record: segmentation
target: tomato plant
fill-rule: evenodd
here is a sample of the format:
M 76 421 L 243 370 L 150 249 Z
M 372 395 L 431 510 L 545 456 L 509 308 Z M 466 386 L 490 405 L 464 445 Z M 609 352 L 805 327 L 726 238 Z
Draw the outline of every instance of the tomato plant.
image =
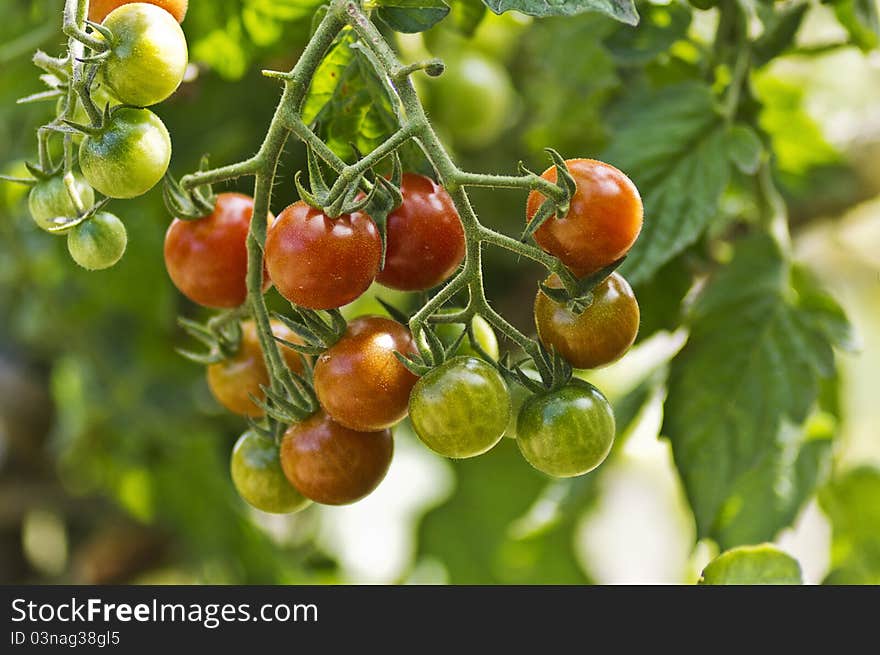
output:
M 324 411 L 337 423 L 358 431 L 376 431 L 391 427 L 406 416 L 409 396 L 417 378 L 399 362 L 394 353 L 411 354 L 416 352 L 413 340 L 407 329 L 395 321 L 376 316 L 359 317 L 350 322 L 343 336 L 317 360 L 314 372 L 315 393 Z
M 434 369 L 420 379 L 412 390 L 409 407 L 410 416 L 416 433 L 427 446 L 441 455 L 452 458 L 467 458 L 485 453 L 500 440 L 508 424 L 510 412 L 510 399 L 507 386 L 497 370 L 482 360 L 471 357 L 456 357 Z
M 183 78 L 188 58 L 186 42 L 182 29 L 170 13 L 156 6 L 145 3 L 124 4 L 111 12 L 102 24 L 113 33 L 113 37 L 103 71 L 103 77 L 112 94 L 123 103 L 141 107 L 153 105 L 163 101 L 177 89 Z
M 79 159 L 83 175 L 88 183 L 98 191 L 111 198 L 132 198 L 147 192 L 161 180 L 169 166 L 171 155 L 171 143 L 170 136 L 163 122 L 149 110 L 124 107 L 117 107 L 108 118 L 106 124 L 87 133 L 80 146 Z
M 569 211 L 565 217 L 553 216 L 535 231 L 535 239 L 546 251 L 558 257 L 580 278 L 611 264 L 626 255 L 640 233 L 643 219 L 643 205 L 638 191 L 630 179 L 615 167 L 592 159 L 574 159 L 565 161 L 577 189 L 571 197 Z M 533 191 L 528 198 L 526 211 L 528 221 L 534 217 L 543 201 L 543 196 Z M 557 180 L 556 167 L 550 167 L 541 175 L 552 182 Z
M 600 465 L 609 454 L 615 435 L 615 423 L 613 411 L 607 399 L 593 385 L 574 379 L 569 385 L 558 390 L 534 396 L 524 403 L 517 418 L 517 442 L 525 459 L 538 470 L 555 477 L 571 477 L 585 474 Z
M 391 462 L 393 451 L 393 442 L 390 430 L 366 432 L 356 431 L 338 424 L 325 414 L 320 412 L 307 419 L 290 427 L 285 434 L 281 444 L 281 464 L 288 481 L 305 496 L 316 502 L 329 505 L 342 505 L 356 502 L 373 491 L 384 479 Z
M 340 307 L 354 300 L 364 292 L 374 280 L 379 269 L 382 245 L 376 225 L 367 214 L 357 213 L 332 218 L 303 202 L 296 202 L 282 211 L 269 228 L 265 245 L 267 270 L 274 285 L 283 296 L 295 304 L 312 309 L 327 309 Z
M 255 508 L 268 513 L 287 514 L 299 511 L 311 504 L 286 478 L 281 466 L 278 444 L 272 439 L 253 431 L 247 431 L 240 437 L 233 448 L 230 466 L 232 480 L 239 495 L 249 504 Z
M 177 288 L 192 301 L 207 307 L 229 308 L 241 305 L 246 300 L 247 250 L 246 242 L 253 213 L 253 199 L 243 194 L 233 193 L 222 193 L 217 196 L 211 213 L 195 220 L 174 219 L 165 234 L 164 257 L 167 271 Z
M 379 283 L 391 288 L 407 291 L 427 290 L 438 285 L 447 279 L 456 269 L 464 258 L 465 250 L 464 232 L 455 206 L 446 190 L 425 176 L 408 173 L 403 175 L 401 184 L 402 204 L 388 216 L 386 226 L 387 248 L 384 265 L 376 278 Z
M 554 349 L 575 367 L 584 369 L 601 367 L 616 361 L 632 346 L 638 333 L 640 316 L 639 307 L 632 289 L 623 277 L 615 271 L 594 288 L 589 305 L 580 312 L 548 297 L 544 291 L 538 291 L 535 302 L 535 321 L 540 339 L 545 347 Z M 551 288 L 561 288 L 559 277 L 552 276 L 544 283 Z

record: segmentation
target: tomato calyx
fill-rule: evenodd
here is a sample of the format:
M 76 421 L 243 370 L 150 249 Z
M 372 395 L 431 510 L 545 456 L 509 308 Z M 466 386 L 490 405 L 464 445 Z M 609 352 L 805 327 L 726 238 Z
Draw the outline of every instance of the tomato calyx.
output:
M 559 191 L 560 199 L 546 198 L 535 215 L 527 224 L 520 238 L 523 243 L 529 240 L 542 225 L 554 217 L 563 218 L 567 216 L 570 208 L 570 201 L 577 188 L 575 180 L 570 171 L 566 162 L 558 152 L 551 148 L 544 148 L 556 168 L 557 174 L 556 187 Z M 520 172 L 525 175 L 540 177 L 534 172 L 526 168 L 521 161 L 518 166 Z
M 557 390 L 567 385 L 573 377 L 573 367 L 554 349 L 549 350 L 539 343 L 537 354 L 515 363 L 511 361 L 510 353 L 506 353 L 498 363 L 498 368 L 509 381 L 520 384 L 533 394 L 544 393 Z M 535 371 L 539 374 L 536 380 Z
M 169 173 L 166 173 L 163 188 L 163 199 L 167 209 L 172 215 L 183 220 L 198 220 L 211 214 L 215 209 L 217 198 L 210 184 L 198 186 L 191 190 L 184 189 L 180 182 Z M 199 172 L 204 172 L 210 169 L 207 154 L 201 158 Z
M 565 306 L 574 313 L 580 315 L 592 304 L 594 289 L 621 266 L 626 258 L 626 255 L 607 266 L 582 278 L 577 278 L 566 268 L 562 267 L 560 271 L 555 273 L 563 284 L 559 287 L 549 285 L 546 280 L 539 284 L 541 291 L 551 299 Z
M 295 317 L 288 316 L 275 312 L 272 317 L 280 321 L 302 340 L 303 344 L 297 344 L 275 337 L 279 343 L 304 355 L 319 355 L 335 344 L 344 334 L 348 324 L 339 309 L 325 310 L 312 310 L 292 305 Z
M 198 352 L 177 347 L 176 352 L 187 359 L 199 364 L 206 365 L 215 364 L 232 357 L 237 353 L 241 345 L 243 335 L 241 325 L 239 321 L 240 313 L 234 310 L 216 315 L 203 324 L 183 317 L 178 317 L 178 323 L 188 335 L 202 344 L 207 350 L 203 352 Z

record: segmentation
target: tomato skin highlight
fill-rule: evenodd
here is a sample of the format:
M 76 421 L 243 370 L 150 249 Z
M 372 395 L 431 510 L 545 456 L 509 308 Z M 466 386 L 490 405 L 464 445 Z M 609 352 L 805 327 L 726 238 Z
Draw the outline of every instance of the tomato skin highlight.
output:
M 589 369 L 608 365 L 623 356 L 633 344 L 638 333 L 640 318 L 639 306 L 631 287 L 623 277 L 615 272 L 610 275 L 594 289 L 592 303 L 579 315 L 572 311 L 565 304 L 557 303 L 539 289 L 535 302 L 535 318 L 539 339 L 546 348 L 555 348 L 574 368 Z M 545 282 L 548 286 L 558 288 L 562 286 L 558 277 L 553 275 Z
M 351 321 L 345 333 L 335 344 L 319 357 L 314 369 L 314 387 L 319 402 L 324 410 L 334 421 L 353 430 L 365 432 L 376 431 L 391 427 L 406 416 L 410 393 L 418 378 L 399 362 L 393 352 L 410 355 L 417 352 L 412 336 L 407 328 L 393 320 L 377 316 L 364 316 Z
M 171 159 L 171 139 L 166 127 L 158 117 L 148 110 L 125 107 L 120 107 L 113 111 L 110 118 L 97 135 L 88 134 L 82 140 L 79 151 L 80 167 L 87 182 L 95 189 L 111 198 L 132 198 L 146 193 L 164 177 Z
M 103 78 L 113 95 L 124 104 L 140 107 L 147 107 L 161 102 L 174 93 L 182 81 L 188 62 L 188 54 L 185 36 L 177 21 L 169 12 L 151 4 L 143 3 L 125 4 L 112 11 L 102 23 L 113 32 L 114 40 L 102 69 Z
M 250 196 L 238 193 L 222 193 L 217 196 L 214 211 L 207 216 L 194 220 L 174 219 L 167 230 L 164 245 L 164 255 L 167 272 L 179 291 L 195 303 L 206 307 L 219 308 L 233 308 L 242 304 L 247 298 L 247 237 L 253 215 L 254 201 Z
M 82 267 L 88 270 L 102 270 L 113 266 L 123 257 L 127 244 L 127 233 L 124 225 L 120 219 L 111 213 L 101 211 L 73 228 L 67 234 L 67 242 L 68 250 L 73 260 Z
M 424 375 L 416 384 L 410 396 L 409 411 L 413 427 L 423 443 L 437 453 L 446 457 L 459 459 L 473 457 L 487 452 L 501 440 L 509 420 L 511 409 L 511 401 L 506 384 L 498 371 L 485 361 L 472 357 L 455 357 Z
M 59 174 L 36 183 L 30 191 L 28 197 L 28 205 L 31 216 L 37 225 L 44 230 L 59 224 L 54 221 L 59 218 L 72 218 L 77 216 L 77 210 L 67 190 L 64 180 L 63 175 Z M 79 195 L 85 209 L 91 208 L 94 204 L 94 192 L 80 173 L 74 173 L 74 185 Z
M 268 274 L 279 293 L 295 305 L 311 309 L 332 309 L 348 304 L 364 293 L 376 277 L 381 259 L 381 238 L 373 220 L 367 214 L 357 213 L 332 219 L 318 209 L 313 208 L 301 201 L 297 201 L 283 210 L 269 228 L 265 245 L 265 257 Z
M 169 12 L 179 23 L 183 23 L 188 7 L 188 0 L 90 0 L 88 16 L 89 20 L 98 23 L 102 22 L 107 15 L 120 6 L 137 2 L 145 2 L 162 8 Z
M 264 411 L 251 400 L 251 394 L 262 401 L 265 395 L 259 386 L 269 386 L 270 378 L 264 360 L 255 322 L 250 320 L 241 323 L 242 337 L 239 349 L 231 358 L 209 365 L 206 372 L 209 388 L 218 402 L 228 410 L 236 414 L 255 418 L 263 416 Z M 304 372 L 302 360 L 297 352 L 279 343 L 283 359 L 292 372 L 299 374 Z M 292 343 L 301 344 L 301 339 L 281 322 L 273 320 L 271 326 L 274 335 Z
M 562 389 L 534 396 L 525 402 L 517 418 L 517 442 L 524 457 L 534 468 L 550 476 L 563 478 L 582 475 L 598 467 L 609 454 L 615 437 L 615 423 L 613 411 L 608 401 L 598 389 L 580 379 L 574 379 Z
M 405 173 L 402 179 L 401 188 L 403 203 L 388 216 L 386 223 L 386 252 L 385 265 L 376 277 L 376 281 L 389 288 L 406 291 L 426 290 L 439 285 L 453 274 L 465 257 L 465 237 L 458 213 L 451 198 L 444 188 L 427 177 L 412 173 Z
M 616 261 L 627 254 L 639 235 L 643 220 L 643 205 L 637 188 L 626 175 L 611 165 L 591 159 L 571 159 L 565 161 L 578 187 L 570 200 L 570 211 L 565 218 L 550 217 L 535 233 L 534 238 L 541 248 L 560 259 L 577 277 L 584 277 Z M 528 222 L 532 219 L 546 198 L 539 191 L 531 191 L 528 197 L 526 212 Z M 542 174 L 543 178 L 553 182 L 557 180 L 556 166 L 552 166 Z
M 230 471 L 235 488 L 243 500 L 256 509 L 269 513 L 286 514 L 297 512 L 310 505 L 311 501 L 302 495 L 287 479 L 281 467 L 279 450 L 279 446 L 271 439 L 254 431 L 247 431 L 239 438 L 233 449 L 230 462 Z
M 393 457 L 393 441 L 391 431 L 387 429 L 373 432 L 359 432 L 339 425 L 323 412 L 318 412 L 305 420 L 290 427 L 286 432 L 282 441 L 280 456 L 282 468 L 287 479 L 306 497 L 316 502 L 327 505 L 343 505 L 356 502 L 371 493 L 385 477 Z

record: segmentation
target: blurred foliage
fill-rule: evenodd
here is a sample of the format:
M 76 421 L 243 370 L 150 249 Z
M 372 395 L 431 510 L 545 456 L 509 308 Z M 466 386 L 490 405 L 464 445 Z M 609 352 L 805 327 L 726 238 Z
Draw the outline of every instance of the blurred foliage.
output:
M 431 29 L 394 40 L 408 61 L 441 55 L 452 64 L 464 51 L 486 57 L 516 92 L 500 135 L 490 147 L 468 148 L 442 120 L 435 125 L 464 169 L 512 174 L 520 158 L 537 170 L 547 164 L 542 148 L 552 146 L 568 156 L 600 156 L 633 176 L 647 204 L 644 234 L 624 267 L 642 302 L 642 339 L 686 326 L 691 339 L 669 365 L 645 370 L 627 394 L 614 394 L 620 434 L 614 457 L 647 404 L 668 389 L 663 425 L 700 534 L 726 548 L 773 539 L 826 481 L 839 422 L 846 420 L 827 402 L 839 393 L 833 349 L 848 343 L 847 323 L 836 303 L 766 237 L 742 235 L 759 228 L 766 200 L 756 188 L 754 170 L 765 163 L 793 206 L 812 207 L 833 192 L 851 203 L 852 164 L 828 142 L 806 110 L 804 90 L 785 80 L 771 64 L 795 49 L 809 3 L 760 3 L 754 18 L 763 35 L 753 46 L 754 73 L 729 106 L 739 45 L 711 39 L 719 11 L 697 12 L 689 4 L 592 0 L 564 3 L 487 1 L 453 0 L 447 17 L 433 25 L 442 10 L 434 0 L 382 2 L 385 28 Z M 137 200 L 112 205 L 129 228 L 130 248 L 119 267 L 104 273 L 86 273 L 69 261 L 63 242 L 37 230 L 27 216 L 24 189 L 0 183 L 0 354 L 32 372 L 50 389 L 54 418 L 48 455 L 68 494 L 111 499 L 115 511 L 172 536 L 174 563 L 199 582 L 319 582 L 345 579 L 315 538 L 325 515 L 313 508 L 284 522 L 283 530 L 245 508 L 229 483 L 227 456 L 243 424 L 220 410 L 207 391 L 202 371 L 173 353 L 186 340 L 176 325 L 176 316 L 206 317 L 174 290 L 162 266 L 162 237 L 168 221 L 158 189 Z M 418 528 L 416 562 L 439 560 L 452 583 L 584 583 L 588 578 L 574 548 L 576 523 L 600 493 L 602 469 L 581 479 L 550 482 L 523 463 L 511 439 L 483 458 L 453 464 L 456 486 L 448 501 L 428 512 Z M 290 69 L 308 39 L 317 0 L 194 0 L 184 25 L 197 75 L 157 110 L 173 135 L 175 175 L 192 170 L 206 151 L 216 165 L 241 160 L 257 150 L 280 94 L 278 84 L 259 71 Z M 34 156 L 33 132 L 51 114 L 51 105 L 15 105 L 15 99 L 42 90 L 29 56 L 37 46 L 56 54 L 64 41 L 60 31 L 61 0 L 6 1 L 0 35 L 0 168 L 20 176 L 24 159 Z M 347 160 L 372 149 L 394 130 L 395 106 L 384 97 L 385 84 L 345 33 L 312 84 L 305 111 L 332 148 Z M 831 581 L 878 582 L 877 471 L 838 473 L 820 495 L 834 528 Z M 530 309 L 539 270 L 532 265 L 490 249 L 484 255 L 487 287 L 500 310 L 525 331 L 533 332 Z M 829 3 L 853 46 L 869 51 L 878 42 L 874 0 L 840 0 Z M 475 190 L 472 197 L 484 223 L 516 235 L 524 222 L 521 194 Z M 302 148 L 291 143 L 272 198 L 276 213 L 294 198 L 293 173 L 305 166 Z M 417 74 L 414 80 L 429 109 L 460 100 L 449 87 Z M 767 562 L 750 551 L 735 560 L 760 577 L 767 575 Z M 574 6 L 579 15 L 532 19 L 498 10 L 565 13 Z M 345 313 L 380 312 L 372 291 Z M 424 170 L 427 164 L 416 146 L 403 153 L 407 167 Z M 383 291 L 382 296 L 403 307 L 416 301 Z M 13 468 L 15 453 L 0 461 L 4 476 Z M 728 552 L 707 568 L 707 576 L 728 561 Z M 731 7 L 733 2 L 700 2 L 693 5 Z M 245 181 L 228 187 L 247 192 Z M 640 27 L 628 26 L 638 11 Z
M 795 585 L 803 583 L 800 565 L 794 558 L 768 543 L 754 546 L 742 546 L 726 551 L 710 562 L 704 569 L 699 583 L 707 585 L 749 585 L 762 584 Z

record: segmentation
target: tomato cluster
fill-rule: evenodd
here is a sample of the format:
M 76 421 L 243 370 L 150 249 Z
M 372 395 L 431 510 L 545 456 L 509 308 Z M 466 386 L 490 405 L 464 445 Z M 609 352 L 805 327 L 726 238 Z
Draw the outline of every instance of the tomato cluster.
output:
M 456 460 L 486 453 L 505 435 L 515 438 L 525 459 L 538 470 L 555 477 L 579 476 L 596 468 L 609 454 L 615 435 L 614 413 L 601 391 L 579 378 L 545 381 L 532 369 L 520 371 L 534 383 L 528 387 L 512 379 L 498 362 L 498 340 L 485 318 L 467 313 L 468 324 L 450 323 L 462 309 L 444 308 L 436 311 L 437 325 L 415 338 L 403 323 L 372 314 L 352 319 L 312 360 L 283 345 L 280 352 L 291 372 L 310 384 L 318 409 L 304 418 L 292 420 L 278 443 L 253 430 L 243 434 L 232 453 L 232 478 L 243 499 L 262 511 L 285 513 L 302 509 L 311 501 L 332 506 L 355 502 L 373 491 L 386 476 L 393 454 L 392 428 L 408 416 L 416 434 L 433 452 Z M 386 255 L 382 265 L 382 237 L 373 219 L 362 210 L 333 216 L 300 200 L 268 220 L 264 277 L 299 310 L 333 310 L 358 298 L 374 281 L 399 290 L 425 290 L 450 278 L 466 256 L 465 233 L 450 194 L 430 178 L 408 173 L 401 178 L 401 204 L 388 214 L 385 225 Z M 576 278 L 591 275 L 626 255 L 641 227 L 641 203 L 635 187 L 619 170 L 591 159 L 566 162 L 576 185 L 565 216 L 549 218 L 536 233 L 538 243 L 565 263 Z M 219 194 L 213 213 L 195 221 L 174 220 L 166 235 L 165 254 L 169 275 L 181 291 L 196 303 L 211 307 L 235 308 L 246 300 L 247 242 L 254 201 L 244 195 Z M 560 355 L 574 368 L 594 368 L 614 362 L 632 346 L 638 330 L 639 310 L 631 287 L 614 271 L 568 302 L 552 291 L 564 288 L 561 278 L 551 274 L 534 301 L 538 337 L 548 353 Z M 254 324 L 251 320 L 242 323 L 242 338 L 234 354 L 208 367 L 208 383 L 217 400 L 231 411 L 254 419 L 263 415 L 264 388 L 271 384 Z M 288 325 L 272 321 L 274 337 L 293 346 L 306 345 Z M 528 199 L 527 214 L 530 221 L 543 200 L 537 193 Z M 427 367 L 423 353 L 439 347 L 444 353 Z M 555 168 L 544 177 L 555 180 Z
M 56 115 L 81 129 L 72 141 L 78 145 L 76 168 L 64 174 L 43 160 L 28 201 L 31 214 L 38 227 L 56 234 L 67 234 L 68 248 L 73 259 L 88 270 L 108 268 L 116 263 L 124 253 L 127 239 L 125 227 L 118 217 L 96 208 L 96 192 L 110 198 L 132 198 L 146 193 L 162 179 L 168 168 L 171 156 L 171 139 L 161 119 L 146 108 L 164 100 L 175 91 L 183 79 L 188 59 L 186 39 L 179 24 L 186 12 L 187 0 L 154 0 L 150 2 L 132 2 L 124 0 L 93 0 L 89 6 L 89 19 L 103 26 L 91 32 L 96 42 L 106 44 L 107 49 L 91 74 L 90 101 L 102 119 L 93 121 L 79 96 L 73 96 L 74 107 L 67 107 L 68 95 L 62 95 L 56 105 Z

